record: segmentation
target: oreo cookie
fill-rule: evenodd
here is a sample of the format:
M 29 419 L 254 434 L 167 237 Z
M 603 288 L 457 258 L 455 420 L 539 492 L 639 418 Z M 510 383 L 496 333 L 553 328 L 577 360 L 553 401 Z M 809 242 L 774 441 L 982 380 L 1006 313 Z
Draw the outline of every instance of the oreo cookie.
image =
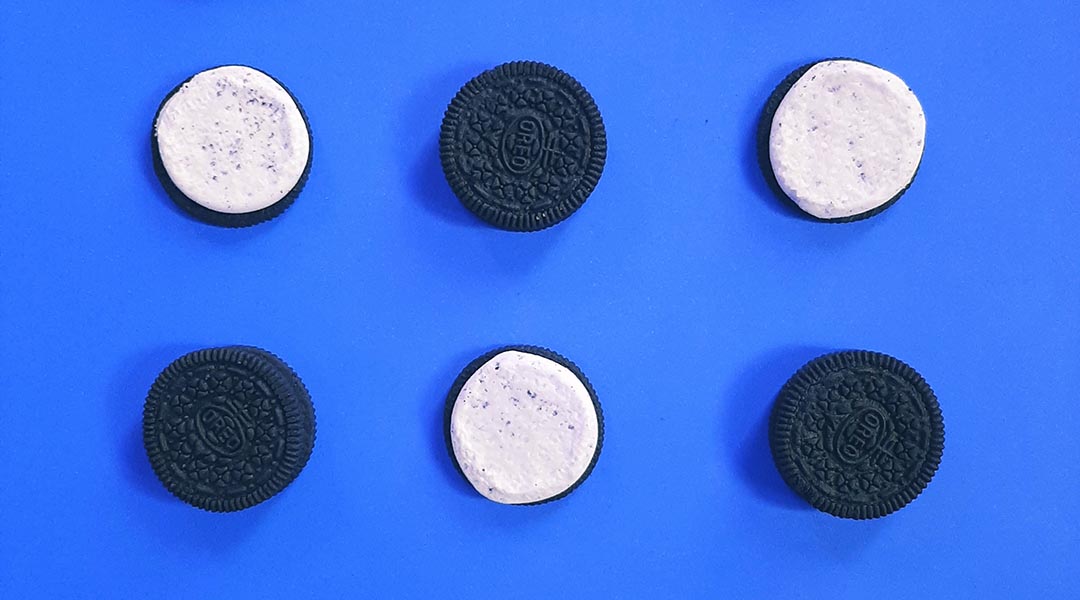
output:
M 944 425 L 937 398 L 925 380 L 907 364 L 885 354 L 864 351 L 843 351 L 819 357 L 801 368 L 782 388 L 771 413 L 769 437 L 773 459 L 785 482 L 817 509 L 842 518 L 869 519 L 885 516 L 907 505 L 925 489 L 939 467 L 944 445 Z
M 196 507 L 215 512 L 241 511 L 264 501 L 284 490 L 299 474 L 311 456 L 315 438 L 315 416 L 310 396 L 298 376 L 279 358 L 264 350 L 243 345 L 193 351 L 170 364 L 158 377 L 148 393 L 143 416 L 143 440 L 152 468 L 165 487 L 180 499 Z
M 910 187 L 921 164 L 926 136 L 926 119 L 918 99 L 901 78 L 879 67 L 854 59 L 828 59 L 803 66 L 789 74 L 772 93 L 763 110 L 758 129 L 759 162 L 770 188 L 780 197 L 816 220 L 841 223 L 869 218 L 892 206 Z
M 567 359 L 549 350 L 533 346 L 508 346 L 487 353 L 472 361 L 456 379 L 446 399 L 445 430 L 448 449 L 456 468 L 482 496 L 497 503 L 523 505 L 539 504 L 563 498 L 580 486 L 593 470 L 599 457 L 604 434 L 603 417 L 595 391 L 579 368 Z
M 510 62 L 485 72 L 465 84 L 449 104 L 441 126 L 440 153 L 443 170 L 449 185 L 462 203 L 478 217 L 499 228 L 524 232 L 541 230 L 563 221 L 581 207 L 599 182 L 606 159 L 607 145 L 604 125 L 594 100 L 580 83 L 561 70 L 539 62 Z
M 267 74 L 248 66 L 226 65 L 197 73 L 173 89 L 162 102 L 155 117 L 151 142 L 152 157 L 156 174 L 170 198 L 182 209 L 199 220 L 222 227 L 243 227 L 269 220 L 281 214 L 293 203 L 306 183 L 311 168 L 312 144 L 309 124 L 301 105 L 282 84 Z

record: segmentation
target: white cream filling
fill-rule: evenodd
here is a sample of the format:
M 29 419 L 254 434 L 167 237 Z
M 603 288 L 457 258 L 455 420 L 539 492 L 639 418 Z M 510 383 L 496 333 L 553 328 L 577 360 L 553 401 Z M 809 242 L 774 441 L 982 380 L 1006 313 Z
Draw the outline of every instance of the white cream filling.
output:
M 926 123 L 922 107 L 914 94 L 898 76 L 877 67 L 851 60 L 832 60 L 813 65 L 785 95 L 773 117 L 769 145 L 771 165 L 781 189 L 805 212 L 823 219 L 841 218 L 865 213 L 888 202 L 912 181 L 921 159 L 925 139 Z
M 586 386 L 570 369 L 548 358 L 512 350 L 498 354 L 473 373 L 462 388 L 452 409 L 450 432 L 454 454 L 465 476 L 482 495 L 496 502 L 508 504 L 524 504 L 548 499 L 566 491 L 582 477 L 596 453 L 599 439 L 599 420 L 596 408 Z
M 198 73 L 166 101 L 155 123 L 158 150 L 168 176 L 183 194 L 199 205 L 218 212 L 234 214 L 253 212 L 270 206 L 283 199 L 298 183 L 305 169 L 311 151 L 309 133 L 300 109 L 286 90 L 266 74 L 246 66 L 224 66 Z

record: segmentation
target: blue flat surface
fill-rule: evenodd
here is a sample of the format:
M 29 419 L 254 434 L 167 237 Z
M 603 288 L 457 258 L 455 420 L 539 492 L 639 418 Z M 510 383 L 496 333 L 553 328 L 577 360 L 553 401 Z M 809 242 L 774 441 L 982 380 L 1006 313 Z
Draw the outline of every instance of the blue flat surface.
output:
M 1080 128 L 1080 7 L 1068 2 L 593 2 L 79 2 L 44 0 L 0 6 L 0 398 L 0 597 L 741 598 L 1075 598 L 1080 577 Z M 772 465 L 765 437 L 766 416 L 778 387 L 807 359 L 842 347 L 881 350 L 911 363 L 935 387 L 945 414 L 946 448 L 941 469 L 925 493 L 901 512 L 873 522 L 845 521 L 811 510 L 785 487 Z M 285 357 L 309 385 L 318 413 L 318 441 L 309 467 L 285 493 L 251 510 L 225 515 L 200 512 L 169 496 L 148 467 L 139 436 L 142 402 L 158 370 L 189 349 L 235 343 L 260 345 Z M 442 177 L 435 144 L 443 110 L 460 85 L 486 68 L 514 58 L 546 61 L 571 73 L 589 88 L 605 117 L 610 153 L 602 181 L 581 211 L 553 230 L 523 235 L 487 228 L 458 204 Z M 896 72 L 918 93 L 930 122 L 924 163 L 912 189 L 895 207 L 868 221 L 838 226 L 801 220 L 770 195 L 754 159 L 753 133 L 761 105 L 782 76 L 803 63 L 832 56 L 855 56 Z M 308 111 L 316 144 L 311 180 L 295 205 L 277 221 L 242 230 L 217 229 L 186 218 L 169 202 L 151 169 L 150 124 L 162 96 L 193 72 L 222 63 L 249 63 L 286 82 Z M 596 386 L 608 420 L 605 448 L 592 478 L 564 501 L 536 507 L 500 506 L 481 499 L 451 467 L 441 434 L 442 400 L 455 375 L 473 356 L 508 342 L 546 345 L 577 361 Z

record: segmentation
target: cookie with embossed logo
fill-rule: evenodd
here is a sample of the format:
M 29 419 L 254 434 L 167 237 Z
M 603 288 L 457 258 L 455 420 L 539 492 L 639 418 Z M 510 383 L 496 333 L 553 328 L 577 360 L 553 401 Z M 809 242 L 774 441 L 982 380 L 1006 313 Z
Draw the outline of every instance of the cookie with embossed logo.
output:
M 315 415 L 310 396 L 298 376 L 280 358 L 264 350 L 244 345 L 194 351 L 176 360 L 160 374 L 148 393 L 143 416 L 143 440 L 152 468 L 166 488 L 183 501 L 208 511 L 223 512 L 243 510 L 270 498 L 288 486 L 307 464 L 315 442 Z
M 598 183 L 606 160 L 607 146 L 604 125 L 594 100 L 579 82 L 559 69 L 538 62 L 510 62 L 485 72 L 465 84 L 449 104 L 442 123 L 440 139 L 441 162 L 448 183 L 461 202 L 480 218 L 500 228 L 524 232 L 541 230 L 563 221 L 581 207 Z
M 207 223 L 225 227 L 244 227 L 272 219 L 285 211 L 294 201 L 304 186 L 311 168 L 312 148 L 310 129 L 305 113 L 296 99 L 281 83 L 259 70 L 241 65 L 226 65 L 199 72 L 177 86 L 164 99 L 154 120 L 151 149 L 155 171 L 169 197 L 187 213 Z
M 944 425 L 937 398 L 925 380 L 908 365 L 886 354 L 864 351 L 843 351 L 819 357 L 801 368 L 782 388 L 771 413 L 769 439 L 774 461 L 785 482 L 814 507 L 835 516 L 854 519 L 870 519 L 887 515 L 907 505 L 923 491 L 938 469 L 944 446 Z
M 759 162 L 768 183 L 774 192 L 816 220 L 838 223 L 856 221 L 874 216 L 896 203 L 912 184 L 921 163 L 926 135 L 926 119 L 918 98 L 900 77 L 876 66 L 858 60 L 837 58 L 815 62 L 796 69 L 783 80 L 766 102 L 758 127 Z
M 603 416 L 594 390 L 580 369 L 566 358 L 549 350 L 533 346 L 509 346 L 486 353 L 466 366 L 454 383 L 447 397 L 445 417 L 446 437 L 451 456 L 459 471 L 482 496 L 497 503 L 521 505 L 539 504 L 565 497 L 582 484 L 592 471 L 599 457 L 603 438 Z

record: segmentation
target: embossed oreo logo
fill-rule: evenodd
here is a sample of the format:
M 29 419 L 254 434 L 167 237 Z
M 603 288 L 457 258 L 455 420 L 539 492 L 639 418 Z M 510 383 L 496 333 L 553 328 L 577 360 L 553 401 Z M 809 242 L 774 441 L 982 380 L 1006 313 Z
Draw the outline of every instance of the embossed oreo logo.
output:
M 234 455 L 244 449 L 247 444 L 246 434 L 241 415 L 235 405 L 229 402 L 223 402 L 205 405 L 197 412 L 195 420 L 197 432 L 204 443 L 212 450 L 217 453 L 228 456 Z
M 837 457 L 843 462 L 849 464 L 856 464 L 871 456 L 885 442 L 888 432 L 888 417 L 881 409 L 874 407 L 865 407 L 854 412 L 842 421 L 835 434 L 834 445 Z
M 548 152 L 543 123 L 536 116 L 526 115 L 517 118 L 504 130 L 501 142 L 501 153 L 504 165 L 511 172 L 519 175 L 527 173 L 538 164 L 543 164 Z

